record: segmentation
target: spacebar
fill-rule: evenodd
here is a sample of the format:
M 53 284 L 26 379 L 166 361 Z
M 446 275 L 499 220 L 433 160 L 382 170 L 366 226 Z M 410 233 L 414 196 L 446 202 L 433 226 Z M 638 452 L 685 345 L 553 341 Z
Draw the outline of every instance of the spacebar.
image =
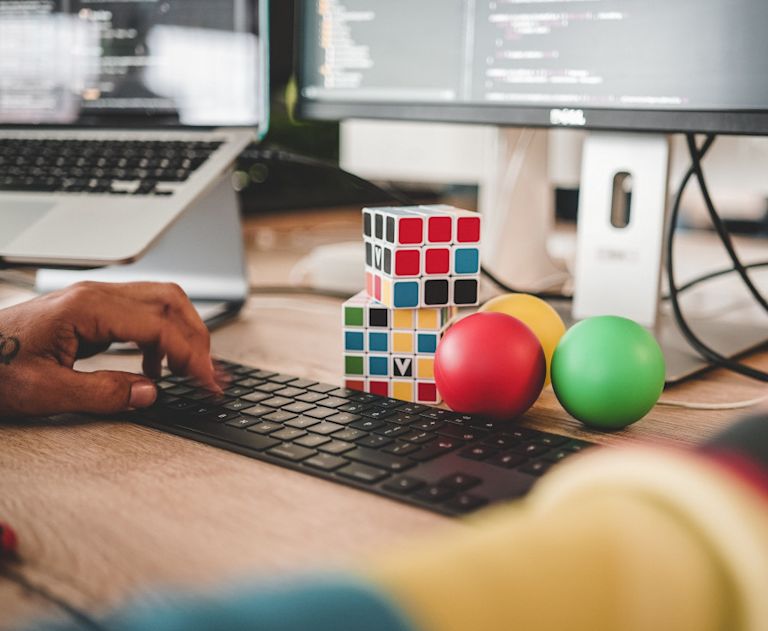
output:
M 215 423 L 210 421 L 188 419 L 175 424 L 177 427 L 190 430 L 204 435 L 212 437 L 244 447 L 255 450 L 261 451 L 278 445 L 280 441 L 274 439 L 241 429 Z

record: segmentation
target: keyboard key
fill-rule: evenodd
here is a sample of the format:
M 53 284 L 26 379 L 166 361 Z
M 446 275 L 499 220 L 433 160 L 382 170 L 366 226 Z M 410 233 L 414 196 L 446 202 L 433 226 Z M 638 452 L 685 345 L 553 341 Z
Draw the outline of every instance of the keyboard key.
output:
M 376 468 L 357 463 L 354 463 L 336 471 L 340 475 L 364 483 L 375 483 L 389 475 L 386 471 Z
M 411 431 L 408 427 L 400 425 L 395 425 L 387 423 L 384 427 L 378 428 L 374 433 L 390 438 L 394 438 L 403 434 L 409 433 Z
M 255 378 L 263 380 L 263 379 L 267 379 L 277 374 L 272 371 L 270 371 L 255 369 L 257 370 L 252 370 L 247 372 L 248 375 Z
M 179 423 L 179 427 L 188 429 L 205 435 L 236 444 L 236 445 L 259 451 L 264 450 L 279 444 L 279 442 L 268 437 L 224 425 L 208 423 L 201 421 L 195 422 L 190 420 Z
M 262 405 L 274 408 L 280 408 L 286 405 L 288 405 L 293 402 L 289 399 L 282 397 L 275 396 L 271 398 L 263 400 L 261 403 Z
M 288 386 L 274 392 L 275 395 L 280 396 L 294 398 L 307 392 L 304 389 L 298 388 L 292 386 Z
M 547 436 L 542 436 L 535 441 L 540 444 L 549 447 L 557 447 L 563 445 L 570 440 L 566 437 L 554 435 L 549 435 Z
M 298 417 L 295 414 L 289 413 L 282 410 L 277 410 L 263 416 L 263 420 L 280 423 L 284 423 Z
M 309 448 L 314 448 L 325 443 L 330 442 L 331 439 L 325 436 L 316 435 L 312 434 L 308 434 L 304 436 L 295 440 L 295 444 L 301 445 L 301 446 Z
M 191 400 L 199 401 L 209 399 L 213 397 L 213 393 L 207 390 L 203 389 L 198 389 L 189 394 L 185 396 L 186 399 Z
M 326 395 L 318 392 L 310 391 L 296 397 L 298 401 L 313 404 L 328 398 Z
M 408 425 L 416 421 L 422 420 L 420 416 L 408 413 L 403 413 L 398 410 L 398 413 L 393 416 L 387 417 L 387 422 L 400 424 L 403 425 Z
M 378 428 L 385 426 L 387 424 L 383 421 L 378 420 L 363 418 L 359 420 L 351 423 L 350 422 L 349 427 L 356 429 L 367 431 L 372 431 Z
M 235 418 L 226 422 L 226 425 L 234 427 L 242 428 L 246 428 L 259 422 L 257 418 L 239 416 Z
M 165 392 L 170 395 L 175 396 L 182 396 L 193 392 L 193 388 L 183 385 L 175 385 L 174 387 L 166 389 Z
M 349 397 L 350 401 L 362 403 L 371 403 L 384 398 L 373 394 L 363 392 L 359 392 L 355 391 L 355 394 Z
M 256 387 L 256 390 L 266 393 L 270 394 L 278 390 L 282 390 L 284 386 L 281 384 L 270 382 L 265 382 L 265 383 Z
M 319 405 L 330 408 L 337 408 L 348 403 L 347 399 L 343 399 L 338 397 L 329 397 L 318 402 Z
M 325 421 L 313 426 L 310 429 L 311 432 L 322 435 L 329 435 L 340 430 L 344 429 L 344 426 L 329 422 Z
M 297 414 L 301 414 L 305 412 L 314 408 L 315 406 L 311 404 L 302 402 L 296 402 L 281 408 L 284 410 L 293 413 Z
M 269 434 L 275 431 L 279 430 L 283 428 L 283 426 L 279 424 L 270 422 L 262 421 L 257 424 L 252 426 L 248 428 L 248 431 L 257 433 L 262 434 Z
M 359 414 L 364 411 L 371 407 L 368 403 L 351 402 L 349 403 L 338 407 L 337 410 L 354 414 Z
M 376 403 L 377 406 L 387 409 L 395 409 L 399 410 L 403 406 L 405 402 L 401 400 L 390 398 L 385 399 L 379 399 Z
M 269 435 L 273 438 L 285 441 L 290 441 L 301 437 L 307 434 L 304 430 L 293 428 L 284 428 Z
M 418 446 L 410 443 L 404 443 L 398 442 L 382 448 L 382 452 L 389 453 L 393 455 L 405 456 L 420 449 Z
M 337 388 L 333 390 L 326 393 L 332 397 L 340 397 L 346 399 L 360 394 L 360 391 L 344 388 Z
M 297 380 L 297 378 L 291 375 L 281 374 L 274 374 L 267 379 L 272 382 L 283 384 L 287 384 Z
M 239 416 L 236 412 L 228 411 L 220 411 L 214 413 L 212 417 L 221 422 L 225 422 Z
M 485 436 L 488 433 L 479 429 L 466 428 L 448 423 L 446 423 L 436 431 L 442 435 L 460 439 L 466 441 L 471 441 Z
M 538 444 L 534 442 L 529 442 L 527 443 L 521 443 L 512 447 L 511 451 L 528 456 L 536 456 L 547 452 L 550 448 L 546 446 Z
M 377 449 L 385 446 L 392 443 L 392 439 L 386 438 L 387 437 L 371 434 L 357 441 L 357 444 L 366 447 Z
M 360 419 L 361 417 L 357 415 L 352 414 L 345 412 L 341 412 L 327 418 L 327 420 L 337 423 L 346 425 L 347 424 Z
M 418 431 L 410 431 L 409 433 L 404 435 L 400 436 L 400 439 L 410 442 L 418 444 L 422 444 L 430 441 L 437 437 L 433 433 Z
M 258 403 L 266 399 L 272 398 L 271 395 L 263 392 L 254 392 L 244 396 L 241 398 L 249 402 Z
M 318 393 L 322 394 L 326 394 L 338 388 L 338 386 L 330 384 L 320 383 L 315 383 L 317 384 L 306 386 L 298 386 L 301 387 L 305 387 L 309 390 Z
M 435 485 L 430 485 L 417 490 L 413 495 L 414 498 L 429 503 L 437 503 L 442 502 L 452 497 L 456 492 L 452 489 Z
M 343 458 L 324 453 L 320 453 L 304 461 L 304 464 L 311 467 L 326 471 L 332 471 L 340 467 L 349 463 L 349 461 Z
M 441 438 L 427 444 L 418 451 L 412 454 L 411 457 L 416 460 L 421 462 L 433 459 L 454 449 L 463 444 L 454 439 L 446 438 Z
M 419 478 L 407 476 L 400 476 L 389 481 L 382 485 L 382 488 L 400 494 L 408 494 L 419 488 L 423 487 L 426 483 L 425 481 Z
M 196 407 L 196 402 L 190 401 L 183 399 L 179 399 L 165 404 L 164 405 L 167 409 L 172 410 L 180 411 L 185 410 Z
M 543 458 L 544 459 L 551 462 L 558 462 L 569 456 L 573 454 L 574 452 L 567 450 L 562 450 L 558 450 L 552 451 L 544 455 Z
M 572 439 L 574 440 L 570 440 L 561 446 L 561 449 L 568 450 L 573 452 L 577 452 L 581 451 L 586 448 L 594 446 L 593 444 L 583 441 Z
M 517 469 L 522 472 L 531 474 L 537 476 L 544 474 L 552 465 L 552 463 L 545 460 L 536 460 Z
M 346 458 L 395 472 L 400 471 L 404 471 L 414 466 L 413 462 L 404 458 L 383 453 L 375 450 L 362 447 L 358 447 L 350 451 L 343 453 Z
M 432 408 L 428 408 L 419 414 L 421 416 L 428 419 L 441 421 L 450 416 L 452 412 L 448 410 Z
M 254 388 L 265 383 L 265 381 L 251 377 L 246 377 L 235 381 L 235 384 L 242 387 L 247 388 L 252 390 Z
M 380 420 L 393 416 L 397 413 L 392 410 L 378 407 L 372 407 L 362 411 L 361 415 L 368 418 Z
M 240 399 L 236 399 L 236 400 L 226 404 L 223 408 L 233 411 L 241 411 L 248 408 L 252 407 L 253 403 L 252 402 Z
M 319 420 L 304 416 L 300 416 L 286 422 L 285 425 L 296 428 L 303 429 L 316 425 L 321 422 Z
M 260 417 L 266 414 L 274 412 L 274 409 L 272 408 L 257 404 L 239 411 L 241 414 L 256 417 Z
M 239 385 L 235 385 L 228 388 L 223 391 L 229 396 L 236 397 L 241 397 L 245 395 L 253 392 L 253 389 Z
M 495 435 L 488 438 L 484 441 L 487 444 L 496 448 L 503 449 L 507 449 L 520 443 L 522 439 L 513 436 L 505 433 Z
M 443 487 L 452 488 L 458 491 L 463 491 L 478 485 L 483 481 L 479 478 L 462 472 L 458 472 L 445 477 L 438 481 L 438 485 Z
M 398 410 L 401 413 L 412 415 L 417 415 L 424 411 L 428 410 L 428 407 L 423 405 L 410 403 L 400 407 Z
M 492 457 L 486 461 L 490 464 L 506 468 L 514 468 L 527 461 L 528 459 L 526 456 L 509 452 L 505 452 Z
M 485 505 L 488 503 L 488 499 L 481 496 L 470 494 L 461 494 L 448 501 L 445 505 L 449 510 L 461 513 L 472 511 Z
M 303 447 L 293 444 L 283 444 L 269 449 L 266 453 L 270 455 L 291 461 L 296 462 L 303 460 L 318 453 L 315 450 Z
M 335 414 L 335 410 L 328 408 L 317 407 L 317 408 L 305 412 L 305 416 L 307 416 L 318 419 L 324 419 Z
M 293 387 L 298 388 L 308 388 L 312 386 L 319 385 L 316 381 L 301 378 L 299 379 L 295 379 L 289 384 Z
M 365 432 L 351 428 L 346 428 L 333 434 L 334 438 L 339 440 L 353 442 L 367 435 Z
M 485 460 L 488 458 L 497 454 L 498 450 L 485 445 L 477 445 L 460 452 L 460 455 L 466 458 L 476 460 Z
M 332 441 L 321 446 L 318 448 L 322 451 L 333 454 L 341 454 L 350 450 L 354 448 L 354 444 L 343 441 L 337 440 L 332 440 Z
M 418 422 L 414 423 L 409 427 L 420 430 L 425 431 L 435 431 L 439 429 L 446 424 L 444 422 L 431 419 L 423 419 Z

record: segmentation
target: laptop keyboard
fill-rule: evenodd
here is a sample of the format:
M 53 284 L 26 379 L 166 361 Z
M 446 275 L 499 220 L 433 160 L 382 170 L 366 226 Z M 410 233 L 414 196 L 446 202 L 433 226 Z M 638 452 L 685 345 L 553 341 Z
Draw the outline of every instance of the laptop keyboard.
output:
M 95 193 L 119 195 L 172 195 L 174 184 L 186 181 L 193 172 L 203 164 L 222 143 L 194 141 L 151 141 L 0 138 L 0 191 L 59 193 Z
M 166 376 L 158 382 L 159 396 L 155 406 L 137 413 L 133 421 L 233 451 L 264 461 L 380 494 L 447 515 L 465 514 L 487 504 L 524 495 L 541 475 L 565 458 L 593 444 L 584 441 L 520 427 L 513 422 L 502 422 L 379 396 L 229 362 L 220 364 L 233 378 L 223 397 L 214 397 L 209 391 L 197 387 L 186 377 Z

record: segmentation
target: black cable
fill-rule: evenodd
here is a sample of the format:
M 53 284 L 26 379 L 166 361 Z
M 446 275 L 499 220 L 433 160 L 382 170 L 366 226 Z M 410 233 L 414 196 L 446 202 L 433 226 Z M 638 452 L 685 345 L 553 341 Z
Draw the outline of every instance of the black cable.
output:
M 711 220 L 732 262 L 734 267 L 757 302 L 768 312 L 768 301 L 752 282 L 733 245 L 729 232 L 716 211 L 708 190 L 704 176 L 700 157 L 697 149 L 694 135 L 688 132 L 686 139 L 692 163 L 691 167 L 696 177 Z M 715 136 L 707 136 L 713 138 Z
M 691 178 L 696 174 L 700 184 L 704 181 L 700 162 L 712 145 L 715 139 L 714 134 L 707 135 L 704 143 L 700 149 L 696 145 L 693 135 L 687 134 L 691 156 L 692 164 L 681 181 L 676 193 L 670 216 L 670 224 L 666 244 L 666 270 L 669 288 L 669 297 L 677 326 L 688 342 L 697 352 L 714 365 L 728 369 L 748 377 L 761 381 L 768 382 L 768 373 L 750 367 L 721 355 L 704 343 L 690 328 L 684 316 L 678 299 L 680 291 L 676 284 L 674 274 L 674 238 L 681 205 L 682 196 Z M 741 264 L 736 255 L 734 262 L 735 269 Z M 719 222 L 719 217 L 712 204 L 711 209 Z M 727 237 L 723 240 L 724 244 L 731 242 Z M 701 191 L 707 190 L 705 184 Z
M 526 293 L 545 300 L 561 300 L 568 301 L 572 300 L 572 296 L 559 293 L 535 292 L 527 291 L 514 288 L 508 285 L 502 281 L 492 273 L 484 266 L 481 265 L 481 273 L 493 283 L 503 290 L 510 293 Z
M 682 293 L 702 283 L 738 271 L 734 266 L 711 272 L 695 278 L 689 281 L 677 288 L 678 293 Z M 763 267 L 768 267 L 768 261 L 762 261 L 744 265 L 744 269 L 755 269 Z M 665 295 L 664 299 L 668 299 L 670 297 Z
M 6 567 L 0 567 L 0 575 L 15 583 L 25 590 L 54 605 L 62 610 L 70 616 L 72 620 L 78 624 L 82 629 L 87 629 L 90 631 L 107 631 L 105 627 L 96 622 L 91 616 L 64 600 L 56 596 L 44 588 L 31 582 L 21 574 Z

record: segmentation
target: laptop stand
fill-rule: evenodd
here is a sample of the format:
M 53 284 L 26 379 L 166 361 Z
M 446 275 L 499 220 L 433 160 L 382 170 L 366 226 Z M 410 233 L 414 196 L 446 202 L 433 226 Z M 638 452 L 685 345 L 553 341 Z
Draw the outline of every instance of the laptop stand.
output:
M 231 184 L 229 171 L 214 182 L 211 188 L 179 217 L 140 260 L 134 263 L 89 270 L 40 269 L 37 274 L 36 291 L 43 293 L 54 291 L 83 280 L 107 282 L 127 282 L 140 281 L 175 282 L 184 289 L 209 327 L 237 313 L 248 296 L 248 282 L 246 273 L 238 197 Z M 152 197 L 147 197 L 147 203 L 152 203 Z

